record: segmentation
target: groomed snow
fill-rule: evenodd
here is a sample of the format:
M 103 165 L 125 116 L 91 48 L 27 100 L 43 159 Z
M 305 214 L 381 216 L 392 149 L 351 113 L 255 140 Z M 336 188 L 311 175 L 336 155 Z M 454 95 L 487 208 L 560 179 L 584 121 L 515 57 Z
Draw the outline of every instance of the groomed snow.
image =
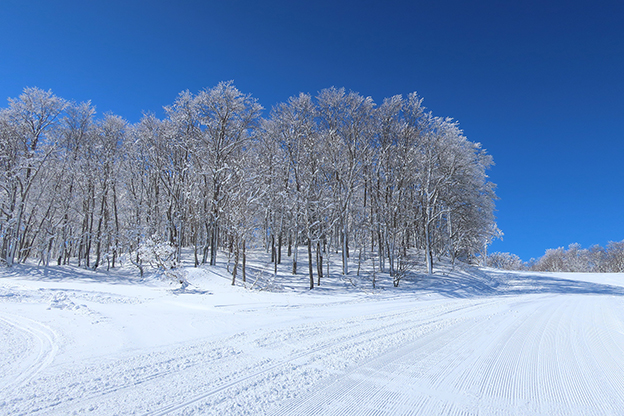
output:
M 285 262 L 274 279 L 269 272 L 271 265 L 251 261 L 248 284 L 232 287 L 225 266 L 188 268 L 189 287 L 183 291 L 152 276 L 142 280 L 132 268 L 96 273 L 73 267 L 39 268 L 23 264 L 0 272 L 0 414 L 7 415 L 166 415 L 620 415 L 624 414 L 624 274 L 579 274 L 517 273 L 445 265 L 432 276 L 417 275 L 395 288 L 382 274 L 374 291 L 369 278 L 343 277 L 334 272 L 318 289 L 307 290 L 306 263 L 301 264 L 299 276 L 289 275 L 290 262 Z

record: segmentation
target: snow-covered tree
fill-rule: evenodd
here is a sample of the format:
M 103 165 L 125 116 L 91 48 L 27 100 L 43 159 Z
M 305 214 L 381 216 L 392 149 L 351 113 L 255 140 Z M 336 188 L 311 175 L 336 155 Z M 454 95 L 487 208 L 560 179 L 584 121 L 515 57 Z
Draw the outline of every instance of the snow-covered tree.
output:
M 217 250 L 225 247 L 234 257 L 233 282 L 242 254 L 244 271 L 246 245 L 264 246 L 270 252 L 276 273 L 282 258 L 282 247 L 287 245 L 295 274 L 301 245 L 307 246 L 310 287 L 315 285 L 313 266 L 316 262 L 317 285 L 321 283 L 324 263 L 332 250 L 340 255 L 344 275 L 350 274 L 349 262 L 359 264 L 371 255 L 400 282 L 411 256 L 424 254 L 428 272 L 432 273 L 434 260 L 442 255 L 469 260 L 500 234 L 494 219 L 494 187 L 485 175 L 493 160 L 477 144 L 466 140 L 456 121 L 427 114 L 417 93 L 386 99 L 378 109 L 371 98 L 337 88 L 324 89 L 314 98 L 304 93 L 276 106 L 266 120 L 260 120 L 261 107 L 255 99 L 238 91 L 230 81 L 195 94 L 184 90 L 166 110 L 162 120 L 149 113 L 133 126 L 111 113 L 98 118 L 91 103 L 68 103 L 49 92 L 29 88 L 0 112 L 1 260 L 8 265 L 36 256 L 46 265 L 52 258 L 65 265 L 74 257 L 78 265 L 91 268 L 112 267 L 123 257 L 142 267 L 144 248 L 156 241 L 174 249 L 171 260 L 179 264 L 183 247 L 193 247 L 195 265 L 206 262 L 215 265 Z
M 37 227 L 36 217 L 42 202 L 36 184 L 47 168 L 56 143 L 56 132 L 59 118 L 66 105 L 65 101 L 53 95 L 51 91 L 45 91 L 35 88 L 26 88 L 18 99 L 9 99 L 9 108 L 0 111 L 0 178 L 2 217 L 0 232 L 2 243 L 0 250 L 0 259 L 10 267 L 17 258 L 22 259 L 29 254 L 33 239 L 30 235 L 38 231 L 32 227 Z
M 501 252 L 495 252 L 488 255 L 488 266 L 499 269 L 504 270 L 523 270 L 525 266 L 521 259 L 516 255 L 511 253 Z

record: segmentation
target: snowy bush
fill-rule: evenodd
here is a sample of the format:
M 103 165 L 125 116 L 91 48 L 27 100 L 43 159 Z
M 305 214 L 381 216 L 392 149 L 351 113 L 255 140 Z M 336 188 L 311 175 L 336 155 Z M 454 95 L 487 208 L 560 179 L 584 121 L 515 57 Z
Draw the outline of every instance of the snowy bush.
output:
M 147 238 L 140 246 L 138 250 L 138 258 L 142 261 L 148 262 L 151 266 L 157 268 L 167 279 L 180 284 L 184 287 L 188 286 L 188 282 L 186 278 L 186 271 L 179 267 L 179 263 L 177 257 L 177 250 L 171 243 L 160 241 L 154 238 Z

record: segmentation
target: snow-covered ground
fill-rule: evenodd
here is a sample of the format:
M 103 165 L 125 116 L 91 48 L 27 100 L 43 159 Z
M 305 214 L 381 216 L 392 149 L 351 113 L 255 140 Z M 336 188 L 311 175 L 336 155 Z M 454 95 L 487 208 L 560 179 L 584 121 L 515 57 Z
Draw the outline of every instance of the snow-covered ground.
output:
M 396 288 L 381 274 L 375 291 L 369 278 L 343 277 L 335 273 L 310 292 L 303 262 L 298 276 L 289 275 L 290 262 L 281 265 L 277 277 L 270 275 L 270 265 L 251 261 L 247 285 L 232 287 L 225 266 L 188 268 L 189 288 L 182 290 L 149 276 L 142 281 L 131 267 L 109 272 L 92 272 L 73 267 L 40 267 L 21 265 L 0 271 L 0 414 L 66 415 L 77 414 L 118 415 L 157 415 L 174 414 L 217 415 L 624 415 L 624 274 L 582 274 L 514 273 L 446 265 L 432 276 L 414 275 Z

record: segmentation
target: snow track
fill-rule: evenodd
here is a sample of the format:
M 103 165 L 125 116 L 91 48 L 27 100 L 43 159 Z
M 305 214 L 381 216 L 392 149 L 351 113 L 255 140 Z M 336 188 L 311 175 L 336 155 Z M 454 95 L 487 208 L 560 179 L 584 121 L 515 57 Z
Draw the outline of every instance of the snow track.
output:
M 379 343 L 385 344 L 385 338 L 394 339 L 408 337 L 415 334 L 433 330 L 439 326 L 443 320 L 439 319 L 423 323 L 418 327 L 414 327 L 412 322 L 403 318 L 414 310 L 406 310 L 399 313 L 369 317 L 364 322 L 379 322 L 372 328 L 367 328 L 363 322 L 354 321 L 325 323 L 311 331 L 317 336 L 324 332 L 327 338 L 322 343 L 314 344 L 302 351 L 280 360 L 275 364 L 246 376 L 239 378 L 179 403 L 165 407 L 154 412 L 147 413 L 147 415 L 165 415 L 205 400 L 227 389 L 246 388 L 245 384 L 255 385 L 264 377 L 271 375 L 271 382 L 275 381 L 280 378 L 290 378 L 293 374 L 305 367 L 310 362 L 314 363 L 326 360 L 331 361 L 342 355 L 341 359 L 347 362 L 352 353 L 361 355 L 360 347 L 365 344 L 372 345 Z M 453 311 L 454 314 L 470 307 L 463 306 Z M 355 324 L 356 330 L 348 331 L 349 327 L 353 328 Z M 202 412 L 209 410 L 204 408 Z
M 42 378 L 23 390 L 32 392 L 13 404 L 15 412 L 24 406 L 33 414 L 69 414 L 77 412 L 95 412 L 99 414 L 133 414 L 162 415 L 186 411 L 199 414 L 230 414 L 243 404 L 230 401 L 232 395 L 253 397 L 255 403 L 246 403 L 258 410 L 258 404 L 266 406 L 272 404 L 271 395 L 277 393 L 278 399 L 296 396 L 301 388 L 333 375 L 366 357 L 384 353 L 394 345 L 447 326 L 467 310 L 478 309 L 490 304 L 491 300 L 462 301 L 457 304 L 428 305 L 354 318 L 332 320 L 269 331 L 257 331 L 253 334 L 241 334 L 216 342 L 194 343 L 135 356 L 128 360 L 108 361 Z M 55 390 L 43 395 L 35 393 L 54 385 Z M 281 386 L 281 391 L 275 391 L 276 383 Z M 222 369 L 211 374 L 212 367 Z M 64 386 L 63 380 L 73 380 Z M 172 391 L 165 386 L 176 386 Z M 122 402 L 124 411 L 118 410 Z
M 512 304 L 508 312 L 489 317 L 481 316 L 459 322 L 447 328 L 411 342 L 382 356 L 356 366 L 329 385 L 309 396 L 279 407 L 273 415 L 416 415 L 420 414 L 471 415 L 519 414 L 524 415 L 624 415 L 624 395 L 622 391 L 624 380 L 624 334 L 620 331 L 608 331 L 609 325 L 619 328 L 624 320 L 621 310 L 622 300 L 602 297 L 568 296 L 548 296 Z
M 22 387 L 38 375 L 44 369 L 51 364 L 58 350 L 58 346 L 55 333 L 45 325 L 30 319 L 10 314 L 3 314 L 0 318 L 0 328 L 2 332 L 2 340 L 4 360 L 0 363 L 2 370 L 0 377 L 0 390 L 7 395 Z
M 523 295 L 504 292 L 453 298 L 422 295 L 329 297 L 307 294 L 281 301 L 281 295 L 266 295 L 241 291 L 228 298 L 209 298 L 201 294 L 174 297 L 168 292 L 152 301 L 129 290 L 128 301 L 120 288 L 114 302 L 101 302 L 82 286 L 52 297 L 56 304 L 70 305 L 79 294 L 86 305 L 68 308 L 48 307 L 49 297 L 29 297 L 0 304 L 0 338 L 4 350 L 0 360 L 0 414 L 7 415 L 249 415 L 454 415 L 624 415 L 624 299 L 619 290 L 557 291 L 538 293 L 527 290 Z M 189 328 L 198 334 L 182 342 L 146 343 L 135 343 L 137 328 L 148 323 L 170 330 L 164 318 L 174 312 L 172 322 L 190 322 Z M 131 339 L 127 346 L 92 355 L 79 352 L 76 362 L 67 357 L 68 341 L 83 336 L 95 338 L 110 336 L 115 340 Z M 5 311 L 17 305 L 34 319 Z M 527 288 L 532 283 L 526 278 L 522 283 Z M 54 331 L 46 325 L 58 324 Z

